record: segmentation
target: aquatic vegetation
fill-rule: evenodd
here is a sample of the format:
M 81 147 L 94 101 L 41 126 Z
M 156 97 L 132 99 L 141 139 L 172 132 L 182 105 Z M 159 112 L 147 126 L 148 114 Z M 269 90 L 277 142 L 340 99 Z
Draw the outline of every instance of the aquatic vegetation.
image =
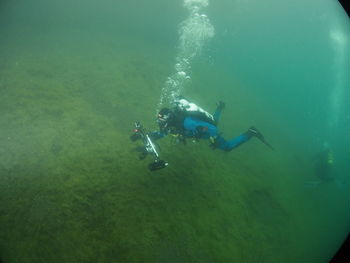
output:
M 114 9 L 91 1 L 74 2 L 66 0 L 44 5 L 46 12 L 26 1 L 7 12 L 0 11 L 1 22 L 11 17 L 6 28 L 0 26 L 3 37 L 0 46 L 0 259 L 5 263 L 70 262 L 298 262 L 319 262 L 329 258 L 336 249 L 344 229 L 348 228 L 348 177 L 348 124 L 337 119 L 344 126 L 341 131 L 335 129 L 341 139 L 334 151 L 334 167 L 338 181 L 305 187 L 305 182 L 316 182 L 311 156 L 318 151 L 328 133 L 329 90 L 321 85 L 310 85 L 323 81 L 326 74 L 319 62 L 291 48 L 312 46 L 316 59 L 315 36 L 304 39 L 299 34 L 299 26 L 308 27 L 316 17 L 308 16 L 289 31 L 273 20 L 259 18 L 275 18 L 270 13 L 260 12 L 258 23 L 247 12 L 250 1 L 207 1 L 202 0 L 162 1 L 152 5 L 152 1 L 125 1 Z M 186 146 L 166 138 L 160 143 L 161 153 L 169 163 L 167 169 L 151 172 L 146 169 L 147 161 L 140 161 L 129 138 L 135 121 L 139 120 L 150 130 L 157 129 L 154 114 L 164 86 L 189 85 L 183 91 L 211 113 L 217 101 L 225 100 L 226 108 L 219 126 L 225 136 L 233 136 L 253 124 L 261 128 L 277 150 L 269 151 L 257 139 L 229 154 L 209 149 L 208 142 L 189 142 Z M 206 51 L 205 47 L 214 36 L 212 21 L 215 26 L 215 58 L 209 62 L 193 59 Z M 319 60 L 334 62 L 334 70 L 347 62 L 333 49 L 334 60 Z M 326 32 L 327 41 L 340 48 L 339 34 Z M 339 89 L 346 94 L 344 82 L 337 82 L 337 74 L 326 83 L 337 83 L 333 91 Z M 282 46 L 282 37 L 291 33 L 294 40 Z M 293 16 L 298 0 L 291 6 L 284 15 Z M 292 65 L 295 57 L 302 58 L 302 65 Z M 329 113 L 342 113 L 339 107 Z M 274 37 L 268 42 L 267 31 Z M 331 93 L 340 100 L 339 93 Z M 341 189 L 336 182 L 344 182 Z M 159 15 L 161 6 L 165 14 Z M 258 46 L 254 39 L 262 40 Z M 245 76 L 254 81 L 246 82 Z M 305 0 L 300 5 L 305 9 Z

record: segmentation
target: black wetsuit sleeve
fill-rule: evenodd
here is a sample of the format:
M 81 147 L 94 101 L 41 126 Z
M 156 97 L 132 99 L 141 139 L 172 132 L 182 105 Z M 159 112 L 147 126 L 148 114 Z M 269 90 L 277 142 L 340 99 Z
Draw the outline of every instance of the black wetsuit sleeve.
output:
M 157 140 L 163 138 L 167 135 L 167 133 L 163 131 L 154 131 L 150 133 L 149 134 L 149 135 L 152 139 Z

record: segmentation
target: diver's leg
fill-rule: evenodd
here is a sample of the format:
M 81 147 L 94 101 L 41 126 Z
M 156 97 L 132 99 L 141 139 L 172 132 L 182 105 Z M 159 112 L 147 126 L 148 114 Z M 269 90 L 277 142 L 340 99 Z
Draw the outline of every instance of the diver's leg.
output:
M 274 149 L 264 138 L 264 136 L 254 127 L 250 127 L 247 131 L 236 137 L 228 141 L 226 141 L 223 137 L 219 136 L 217 137 L 215 141 L 215 145 L 216 147 L 226 151 L 230 151 L 237 147 L 246 142 L 252 137 L 256 137 L 272 150 Z
M 218 124 L 219 119 L 222 111 L 225 107 L 225 103 L 221 101 L 220 100 L 217 104 L 217 108 L 213 115 L 215 123 Z
M 216 139 L 216 143 L 218 148 L 225 151 L 230 151 L 244 143 L 248 141 L 251 137 L 252 136 L 246 133 L 244 133 L 228 141 L 223 138 L 224 137 L 218 136 Z

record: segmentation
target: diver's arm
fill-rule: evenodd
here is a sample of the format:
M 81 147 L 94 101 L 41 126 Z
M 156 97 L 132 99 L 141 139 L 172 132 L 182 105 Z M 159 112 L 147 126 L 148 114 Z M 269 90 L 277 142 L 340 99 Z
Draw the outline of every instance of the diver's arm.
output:
M 150 132 L 149 135 L 152 139 L 156 140 L 164 138 L 168 133 L 165 131 L 152 131 L 154 132 Z

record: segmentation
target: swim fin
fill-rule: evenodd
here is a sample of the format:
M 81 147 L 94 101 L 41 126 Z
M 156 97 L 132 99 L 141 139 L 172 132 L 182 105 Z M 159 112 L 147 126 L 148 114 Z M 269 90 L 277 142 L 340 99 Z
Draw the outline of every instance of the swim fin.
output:
M 274 150 L 274 148 L 267 142 L 262 134 L 259 130 L 252 126 L 248 130 L 248 134 L 252 136 L 254 136 L 260 140 L 262 142 L 268 147 L 272 150 Z

